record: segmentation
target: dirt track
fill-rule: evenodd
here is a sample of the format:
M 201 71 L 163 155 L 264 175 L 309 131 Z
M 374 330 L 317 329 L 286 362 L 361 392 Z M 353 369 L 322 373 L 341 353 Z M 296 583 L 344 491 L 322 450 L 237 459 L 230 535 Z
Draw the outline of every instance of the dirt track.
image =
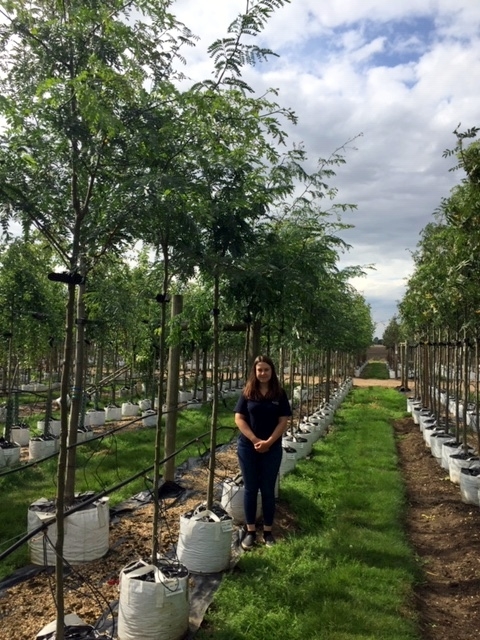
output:
M 378 386 L 395 388 L 401 385 L 401 381 L 397 379 L 374 379 L 354 378 L 353 381 L 354 386 L 361 387 Z

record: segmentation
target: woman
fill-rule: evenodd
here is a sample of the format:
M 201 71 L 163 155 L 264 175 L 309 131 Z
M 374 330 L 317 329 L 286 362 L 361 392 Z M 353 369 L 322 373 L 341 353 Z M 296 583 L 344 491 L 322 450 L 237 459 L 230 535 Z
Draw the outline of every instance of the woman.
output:
M 291 409 L 286 393 L 281 387 L 272 360 L 267 356 L 258 356 L 255 360 L 241 396 L 235 407 L 235 422 L 241 433 L 238 439 L 238 457 L 244 483 L 244 507 L 247 532 L 241 543 L 242 548 L 249 551 L 256 543 L 256 516 L 258 490 L 261 492 L 264 525 L 263 532 L 264 543 L 269 547 L 276 543 L 272 531 L 275 509 L 275 486 L 282 458 L 282 436 L 286 430 L 289 418 L 292 414 Z

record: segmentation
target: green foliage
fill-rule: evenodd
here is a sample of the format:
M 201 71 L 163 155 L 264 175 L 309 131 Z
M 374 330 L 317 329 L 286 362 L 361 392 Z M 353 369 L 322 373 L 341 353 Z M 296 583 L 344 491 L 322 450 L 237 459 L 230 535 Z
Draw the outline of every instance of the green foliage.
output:
M 304 345 L 307 340 L 318 347 L 331 347 L 354 351 L 370 344 L 373 337 L 373 327 L 370 310 L 363 300 L 348 283 L 348 279 L 362 272 L 357 268 L 339 272 L 337 265 L 340 253 L 349 248 L 335 233 L 346 227 L 341 223 L 338 212 L 355 205 L 335 205 L 331 208 L 322 209 L 320 203 L 336 197 L 336 190 L 328 186 L 326 180 L 335 176 L 334 168 L 346 161 L 338 151 L 330 159 L 318 161 L 318 171 L 309 174 L 303 167 L 308 158 L 304 149 L 296 148 L 287 154 L 270 170 L 269 179 L 273 199 L 268 213 L 257 222 L 254 240 L 236 265 L 236 270 L 223 277 L 226 300 L 237 303 L 239 319 L 260 320 L 268 326 L 271 334 L 290 341 L 299 335 Z M 292 194 L 299 181 L 303 188 L 294 199 L 286 197 Z M 305 312 L 298 314 L 299 307 Z
M 108 255 L 92 270 L 85 299 L 88 316 L 87 333 L 89 339 L 102 346 L 111 353 L 116 352 L 116 357 L 131 363 L 134 356 L 137 364 L 146 360 L 152 363 L 158 346 L 158 330 L 160 315 L 159 306 L 155 299 L 156 294 L 161 290 L 158 273 L 146 255 L 140 255 L 136 264 L 131 264 L 113 255 Z
M 384 345 L 388 348 L 392 349 L 402 341 L 402 336 L 401 327 L 398 321 L 396 316 L 394 316 L 389 323 L 385 329 L 382 340 Z
M 70 2 L 65 12 L 55 3 L 40 1 L 27 6 L 22 2 L 10 2 L 0 30 L 2 98 L 0 112 L 7 122 L 0 140 L 1 203 L 4 229 L 12 217 L 39 229 L 69 267 L 76 269 L 79 249 L 88 254 L 91 260 L 98 258 L 106 249 L 131 239 L 127 222 L 135 220 L 136 207 L 130 193 L 130 180 L 135 169 L 126 155 L 143 109 L 151 108 L 152 100 L 144 85 L 149 84 L 154 88 L 161 81 L 166 84 L 180 45 L 189 40 L 189 34 L 168 11 L 171 1 L 126 3 L 115 0 L 106 6 L 101 3 Z
M 465 329 L 473 335 L 478 331 L 480 304 L 478 289 L 478 275 L 480 268 L 480 228 L 478 223 L 480 208 L 480 194 L 478 164 L 480 143 L 475 140 L 479 128 L 474 127 L 462 132 L 455 130 L 456 146 L 444 152 L 444 157 L 456 156 L 458 164 L 450 170 L 463 170 L 465 174 L 458 185 L 453 188 L 449 197 L 443 199 L 437 211 L 438 224 L 428 224 L 423 231 L 418 251 L 414 254 L 415 272 L 409 280 L 406 293 L 399 306 L 402 321 L 409 336 L 426 336 L 431 329 L 448 329 L 455 332 Z
M 267 60 L 269 56 L 276 55 L 270 50 L 256 45 L 243 42 L 244 35 L 255 37 L 262 32 L 269 18 L 274 11 L 290 1 L 288 0 L 254 0 L 247 3 L 245 13 L 239 15 L 230 25 L 228 31 L 232 35 L 215 40 L 210 46 L 208 51 L 214 63 L 216 81 L 205 82 L 205 86 L 217 86 L 221 83 L 234 87 L 238 87 L 243 91 L 253 91 L 241 78 L 242 70 L 245 65 L 253 65 Z
M 47 354 L 51 344 L 58 344 L 61 338 L 61 332 L 64 301 L 54 285 L 46 278 L 53 264 L 51 250 L 37 238 L 33 237 L 25 241 L 18 238 L 5 246 L 0 253 L 0 324 L 4 330 L 12 334 L 12 352 L 16 362 L 25 367 L 38 366 L 41 360 Z M 6 358 L 7 346 L 3 341 L 0 345 L 0 353 Z

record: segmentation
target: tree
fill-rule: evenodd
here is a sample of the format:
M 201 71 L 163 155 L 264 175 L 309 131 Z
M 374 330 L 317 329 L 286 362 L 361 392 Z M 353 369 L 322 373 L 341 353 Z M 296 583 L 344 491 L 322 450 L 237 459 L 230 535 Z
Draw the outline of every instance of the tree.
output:
M 313 300 L 318 298 L 317 291 L 324 290 L 326 282 L 338 271 L 337 264 L 340 253 L 349 247 L 335 234 L 346 226 L 340 222 L 339 212 L 356 207 L 350 204 L 332 204 L 327 208 L 321 207 L 325 201 L 330 201 L 337 195 L 337 191 L 325 182 L 336 174 L 333 168 L 344 163 L 344 157 L 337 151 L 329 159 L 319 159 L 317 171 L 309 173 L 302 167 L 308 159 L 304 148 L 295 148 L 283 156 L 266 175 L 266 189 L 271 199 L 263 215 L 255 224 L 256 241 L 250 245 L 237 270 L 231 277 L 227 294 L 240 305 L 240 315 L 250 319 L 255 347 L 250 350 L 250 358 L 254 357 L 258 352 L 262 324 L 269 327 L 270 335 L 272 330 L 282 334 L 289 328 L 301 333 L 314 327 L 313 332 L 319 331 L 313 310 Z M 359 270 L 352 268 L 348 276 L 359 275 Z M 298 314 L 299 308 L 307 310 L 307 314 Z
M 389 322 L 383 334 L 382 340 L 384 345 L 389 349 L 393 349 L 399 344 L 402 339 L 401 331 L 401 327 L 398 321 L 397 316 L 393 316 Z
M 47 357 L 50 337 L 57 343 L 61 338 L 60 326 L 63 302 L 55 287 L 47 278 L 49 263 L 53 264 L 51 250 L 40 240 L 34 236 L 28 239 L 17 238 L 7 244 L 0 254 L 0 324 L 4 330 L 12 333 L 12 348 L 17 362 L 28 368 L 40 368 L 41 361 Z
M 62 556 L 64 496 L 71 503 L 74 495 L 74 452 L 67 457 L 67 418 L 66 398 L 69 391 L 75 318 L 76 285 L 83 287 L 88 268 L 109 248 L 118 249 L 122 243 L 132 240 L 129 223 L 137 215 L 137 202 L 131 198 L 132 167 L 127 154 L 139 114 L 151 108 L 153 89 L 172 77 L 180 45 L 190 41 L 190 34 L 169 12 L 171 1 L 144 0 L 130 3 L 113 0 L 108 3 L 67 0 L 60 4 L 50 0 L 39 0 L 27 5 L 19 0 L 11 0 L 3 5 L 0 31 L 1 83 L 0 115 L 7 121 L 0 139 L 0 198 L 3 229 L 8 233 L 10 219 L 16 219 L 26 227 L 35 226 L 49 241 L 68 271 L 63 278 L 68 288 L 68 297 L 62 395 L 62 429 L 57 502 L 58 556 Z M 70 444 L 75 445 L 77 419 L 81 398 L 77 392 L 72 398 L 69 435 Z M 76 356 L 76 384 L 83 379 L 81 353 Z M 63 594 L 58 592 L 59 610 L 60 626 L 63 622 Z M 79 317 L 77 325 L 79 336 L 83 330 L 84 317 Z M 71 471 L 64 480 L 66 466 Z M 82 340 L 77 338 L 77 346 L 81 348 Z M 78 309 L 83 310 L 80 297 Z
M 0 353 L 4 371 L 3 380 L 4 391 L 8 392 L 7 403 L 7 418 L 4 439 L 9 441 L 14 414 L 13 407 L 14 394 L 18 391 L 21 367 L 40 371 L 49 367 L 50 381 L 53 374 L 51 367 L 52 361 L 50 357 L 53 346 L 60 341 L 60 321 L 62 310 L 62 301 L 47 278 L 48 264 L 51 260 L 51 250 L 33 236 L 28 241 L 18 238 L 9 243 L 0 253 L 0 324 L 3 328 L 3 339 L 0 343 Z

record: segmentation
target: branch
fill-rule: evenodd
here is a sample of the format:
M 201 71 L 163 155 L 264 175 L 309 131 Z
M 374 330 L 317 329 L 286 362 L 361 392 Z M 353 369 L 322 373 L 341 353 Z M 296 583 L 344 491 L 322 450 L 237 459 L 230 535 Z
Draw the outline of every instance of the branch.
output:
M 5 197 L 6 201 L 10 203 L 14 207 L 19 207 L 28 217 L 31 222 L 42 234 L 57 252 L 59 256 L 66 266 L 70 267 L 70 260 L 68 255 L 52 233 L 50 231 L 46 223 L 42 221 L 43 215 L 32 203 L 25 199 L 24 194 L 19 191 L 16 187 L 9 185 L 9 190 L 2 184 L 0 191 Z
M 13 30 L 22 34 L 27 37 L 36 42 L 57 62 L 64 67 L 68 69 L 68 65 L 64 64 L 63 60 L 55 56 L 52 49 L 41 39 L 35 35 L 28 29 L 26 25 L 15 18 L 10 17 L 7 13 L 0 9 L 0 15 L 4 16 L 10 23 Z

